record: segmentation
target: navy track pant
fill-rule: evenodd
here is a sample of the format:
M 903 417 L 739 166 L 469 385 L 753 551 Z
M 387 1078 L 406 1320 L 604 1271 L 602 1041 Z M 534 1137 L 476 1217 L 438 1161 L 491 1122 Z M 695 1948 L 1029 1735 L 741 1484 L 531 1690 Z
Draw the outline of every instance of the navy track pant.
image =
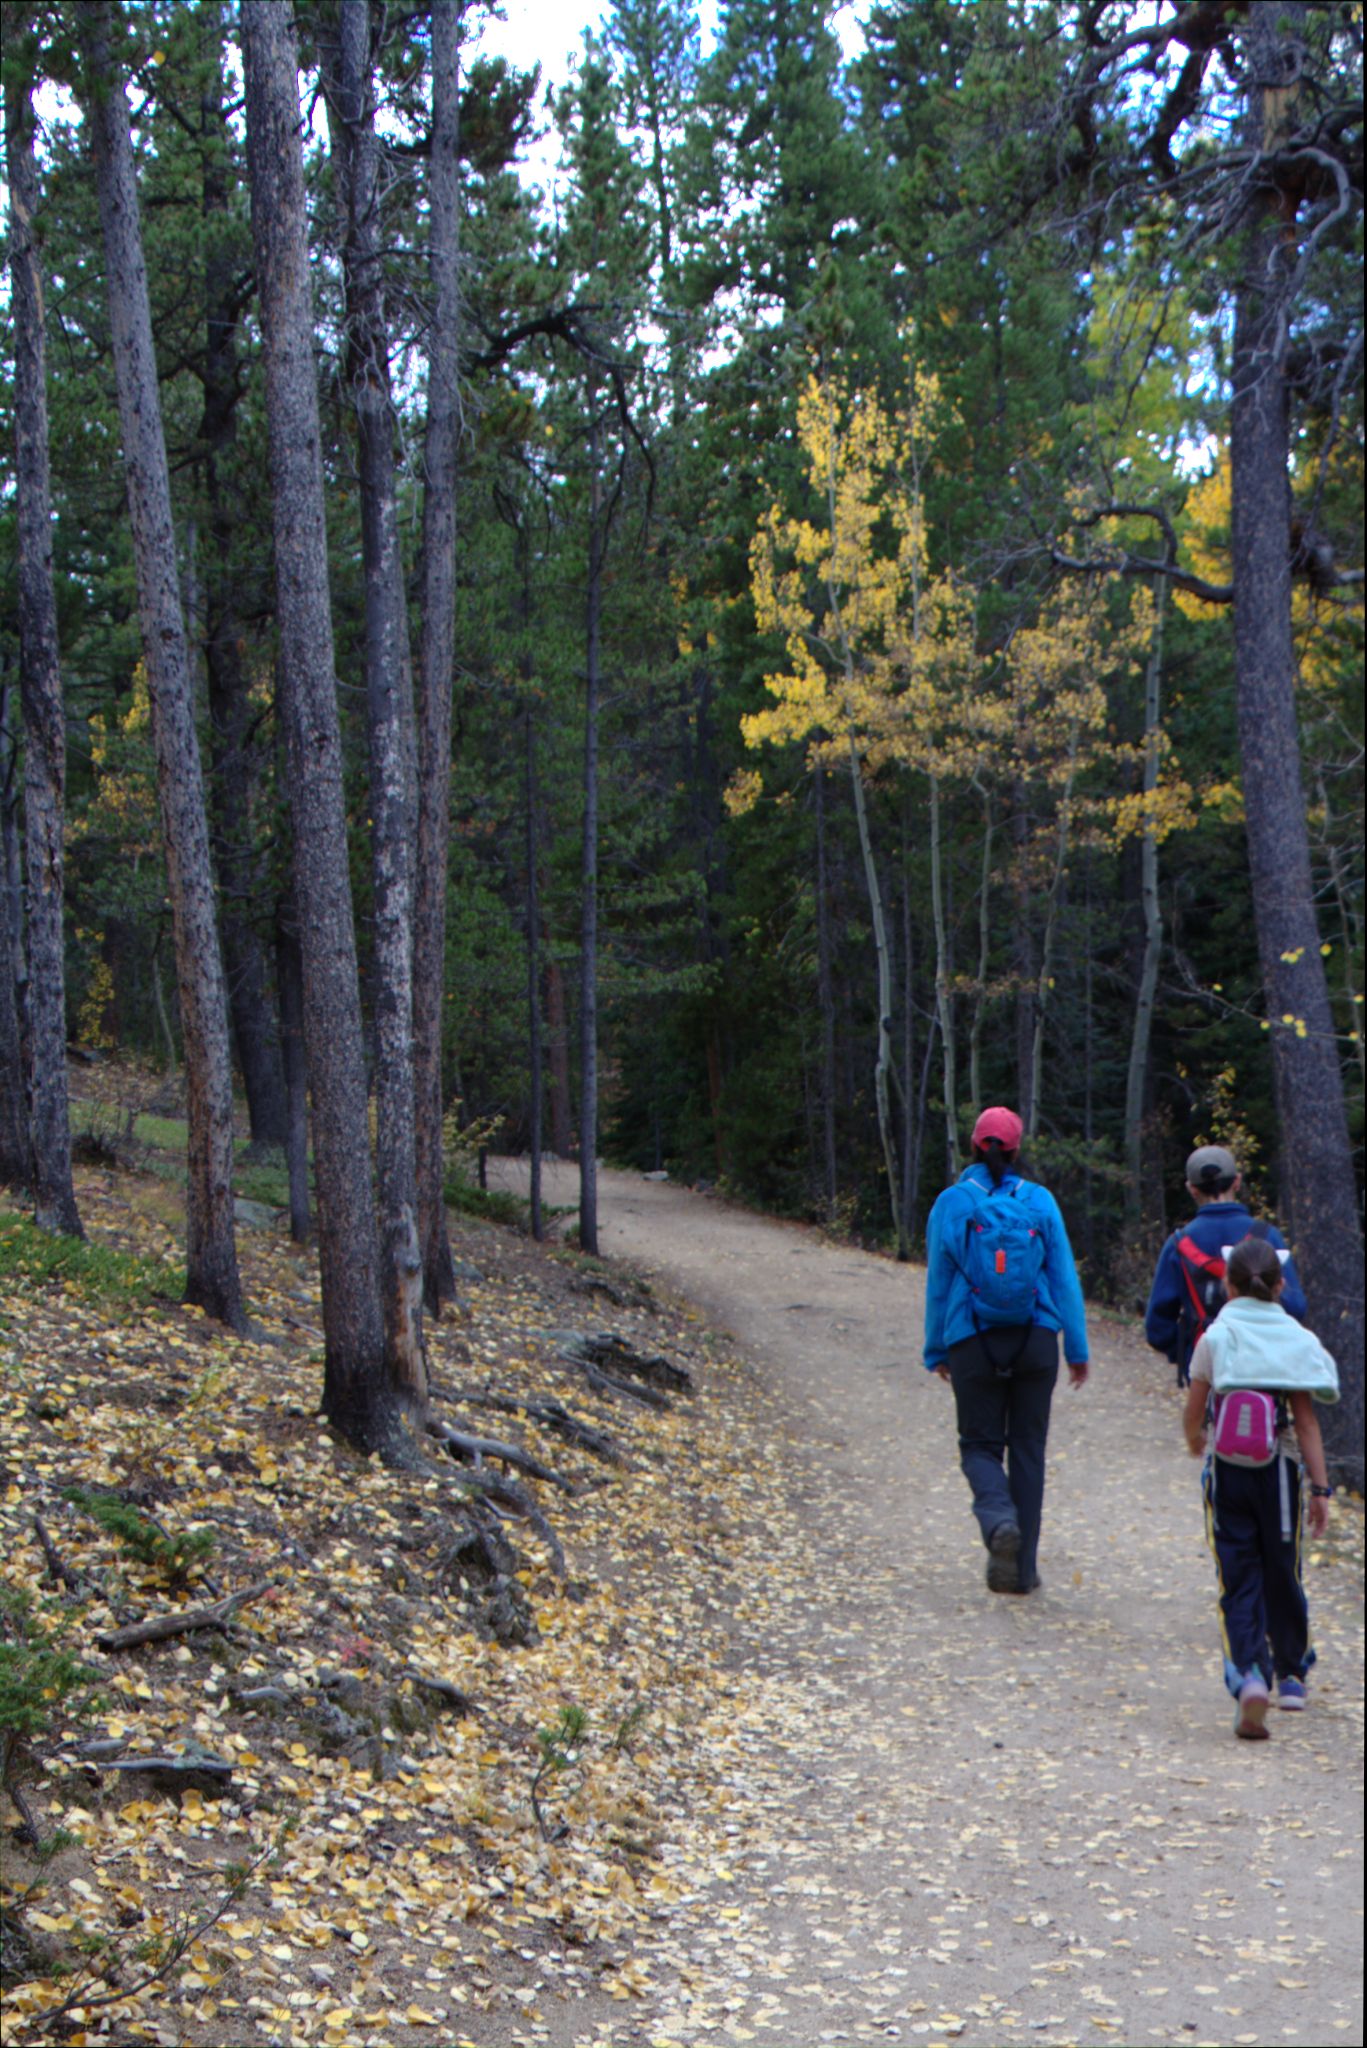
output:
M 1208 1458 L 1202 1477 L 1208 1539 L 1216 1561 L 1226 1684 L 1236 1698 L 1245 1677 L 1256 1670 L 1270 1686 L 1274 1677 L 1303 1677 L 1316 1659 L 1309 1641 L 1308 1605 L 1301 1579 L 1301 1472 L 1295 1461 L 1279 1456 L 1265 1467 L 1243 1467 Z
M 1045 1480 L 1045 1453 L 1052 1397 L 1058 1373 L 1058 1334 L 1035 1324 L 1031 1327 L 994 1329 L 950 1347 L 947 1360 L 956 1402 L 961 1466 L 972 1490 L 974 1511 L 986 1544 L 999 1524 L 1015 1521 L 1020 1528 L 1019 1583 L 1026 1591 L 1034 1584 Z

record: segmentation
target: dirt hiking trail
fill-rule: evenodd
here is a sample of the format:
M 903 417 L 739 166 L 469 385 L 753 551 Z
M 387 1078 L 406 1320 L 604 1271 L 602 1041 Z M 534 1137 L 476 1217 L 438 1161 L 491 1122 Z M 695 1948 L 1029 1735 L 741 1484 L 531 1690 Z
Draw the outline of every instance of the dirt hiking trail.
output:
M 1027 1600 L 991 1596 L 957 1458 L 951 1391 L 919 1364 L 924 1275 L 684 1189 L 606 1170 L 600 1176 L 600 1247 L 692 1301 L 752 1362 L 754 1414 L 737 1418 L 737 1460 L 752 1429 L 782 1434 L 787 1500 L 754 1499 L 754 1515 L 771 1519 L 773 1569 L 738 1589 L 733 1615 L 736 1762 L 723 1829 L 728 1846 L 686 1935 L 650 1962 L 654 1989 L 588 2038 L 666 2043 L 757 2039 L 795 2048 L 842 2041 L 1361 2043 L 1361 1509 L 1343 1506 L 1306 1567 L 1319 1662 L 1305 1714 L 1274 1714 L 1271 1742 L 1237 1744 L 1221 1680 L 1213 1573 L 1169 1370 L 1124 1323 L 1092 1316 L 1093 1377 L 1055 1395 L 1038 1593 Z M 578 1176 L 565 1165 L 549 1171 L 546 1199 L 573 1205 Z M 523 1187 L 525 1168 L 499 1161 L 496 1184 Z

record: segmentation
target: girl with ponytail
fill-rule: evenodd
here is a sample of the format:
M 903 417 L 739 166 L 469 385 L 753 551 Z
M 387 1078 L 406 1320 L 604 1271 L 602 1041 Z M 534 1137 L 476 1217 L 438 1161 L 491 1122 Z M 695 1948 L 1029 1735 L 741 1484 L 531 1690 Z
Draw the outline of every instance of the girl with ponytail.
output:
M 1331 1495 L 1315 1403 L 1339 1398 L 1336 1362 L 1312 1334 L 1282 1307 L 1283 1259 L 1265 1238 L 1249 1237 L 1225 1251 L 1228 1300 L 1195 1346 L 1183 1421 L 1189 1450 L 1205 1460 L 1202 1479 L 1208 1541 L 1216 1561 L 1226 1686 L 1236 1701 L 1234 1733 L 1245 1740 L 1266 1739 L 1272 1683 L 1281 1710 L 1300 1710 L 1306 1703 L 1306 1677 L 1315 1659 L 1301 1574 L 1301 1522 L 1317 1537 L 1327 1528 Z

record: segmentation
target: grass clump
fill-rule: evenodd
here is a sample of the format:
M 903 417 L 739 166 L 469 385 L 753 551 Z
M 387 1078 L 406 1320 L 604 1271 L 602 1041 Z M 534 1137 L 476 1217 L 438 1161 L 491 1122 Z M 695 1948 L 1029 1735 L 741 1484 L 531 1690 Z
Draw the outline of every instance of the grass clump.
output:
M 184 1270 L 152 1257 L 40 1229 L 31 1219 L 10 1211 L 0 1211 L 0 1286 L 17 1281 L 39 1286 L 59 1281 L 94 1301 L 129 1307 L 149 1305 L 154 1300 L 180 1299 L 185 1289 Z

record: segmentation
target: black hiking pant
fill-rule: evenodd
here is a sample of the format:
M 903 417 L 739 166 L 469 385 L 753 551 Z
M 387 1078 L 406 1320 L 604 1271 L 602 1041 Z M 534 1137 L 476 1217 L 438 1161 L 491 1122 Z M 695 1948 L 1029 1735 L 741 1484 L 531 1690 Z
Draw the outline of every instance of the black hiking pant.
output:
M 974 1512 L 986 1545 L 999 1525 L 1014 1522 L 1020 1528 L 1019 1585 L 1026 1592 L 1034 1585 L 1045 1481 L 1045 1453 L 1051 1405 L 1059 1364 L 1058 1333 L 1040 1325 L 989 1330 L 950 1347 L 947 1358 L 956 1404 L 961 1466 L 972 1490 Z

